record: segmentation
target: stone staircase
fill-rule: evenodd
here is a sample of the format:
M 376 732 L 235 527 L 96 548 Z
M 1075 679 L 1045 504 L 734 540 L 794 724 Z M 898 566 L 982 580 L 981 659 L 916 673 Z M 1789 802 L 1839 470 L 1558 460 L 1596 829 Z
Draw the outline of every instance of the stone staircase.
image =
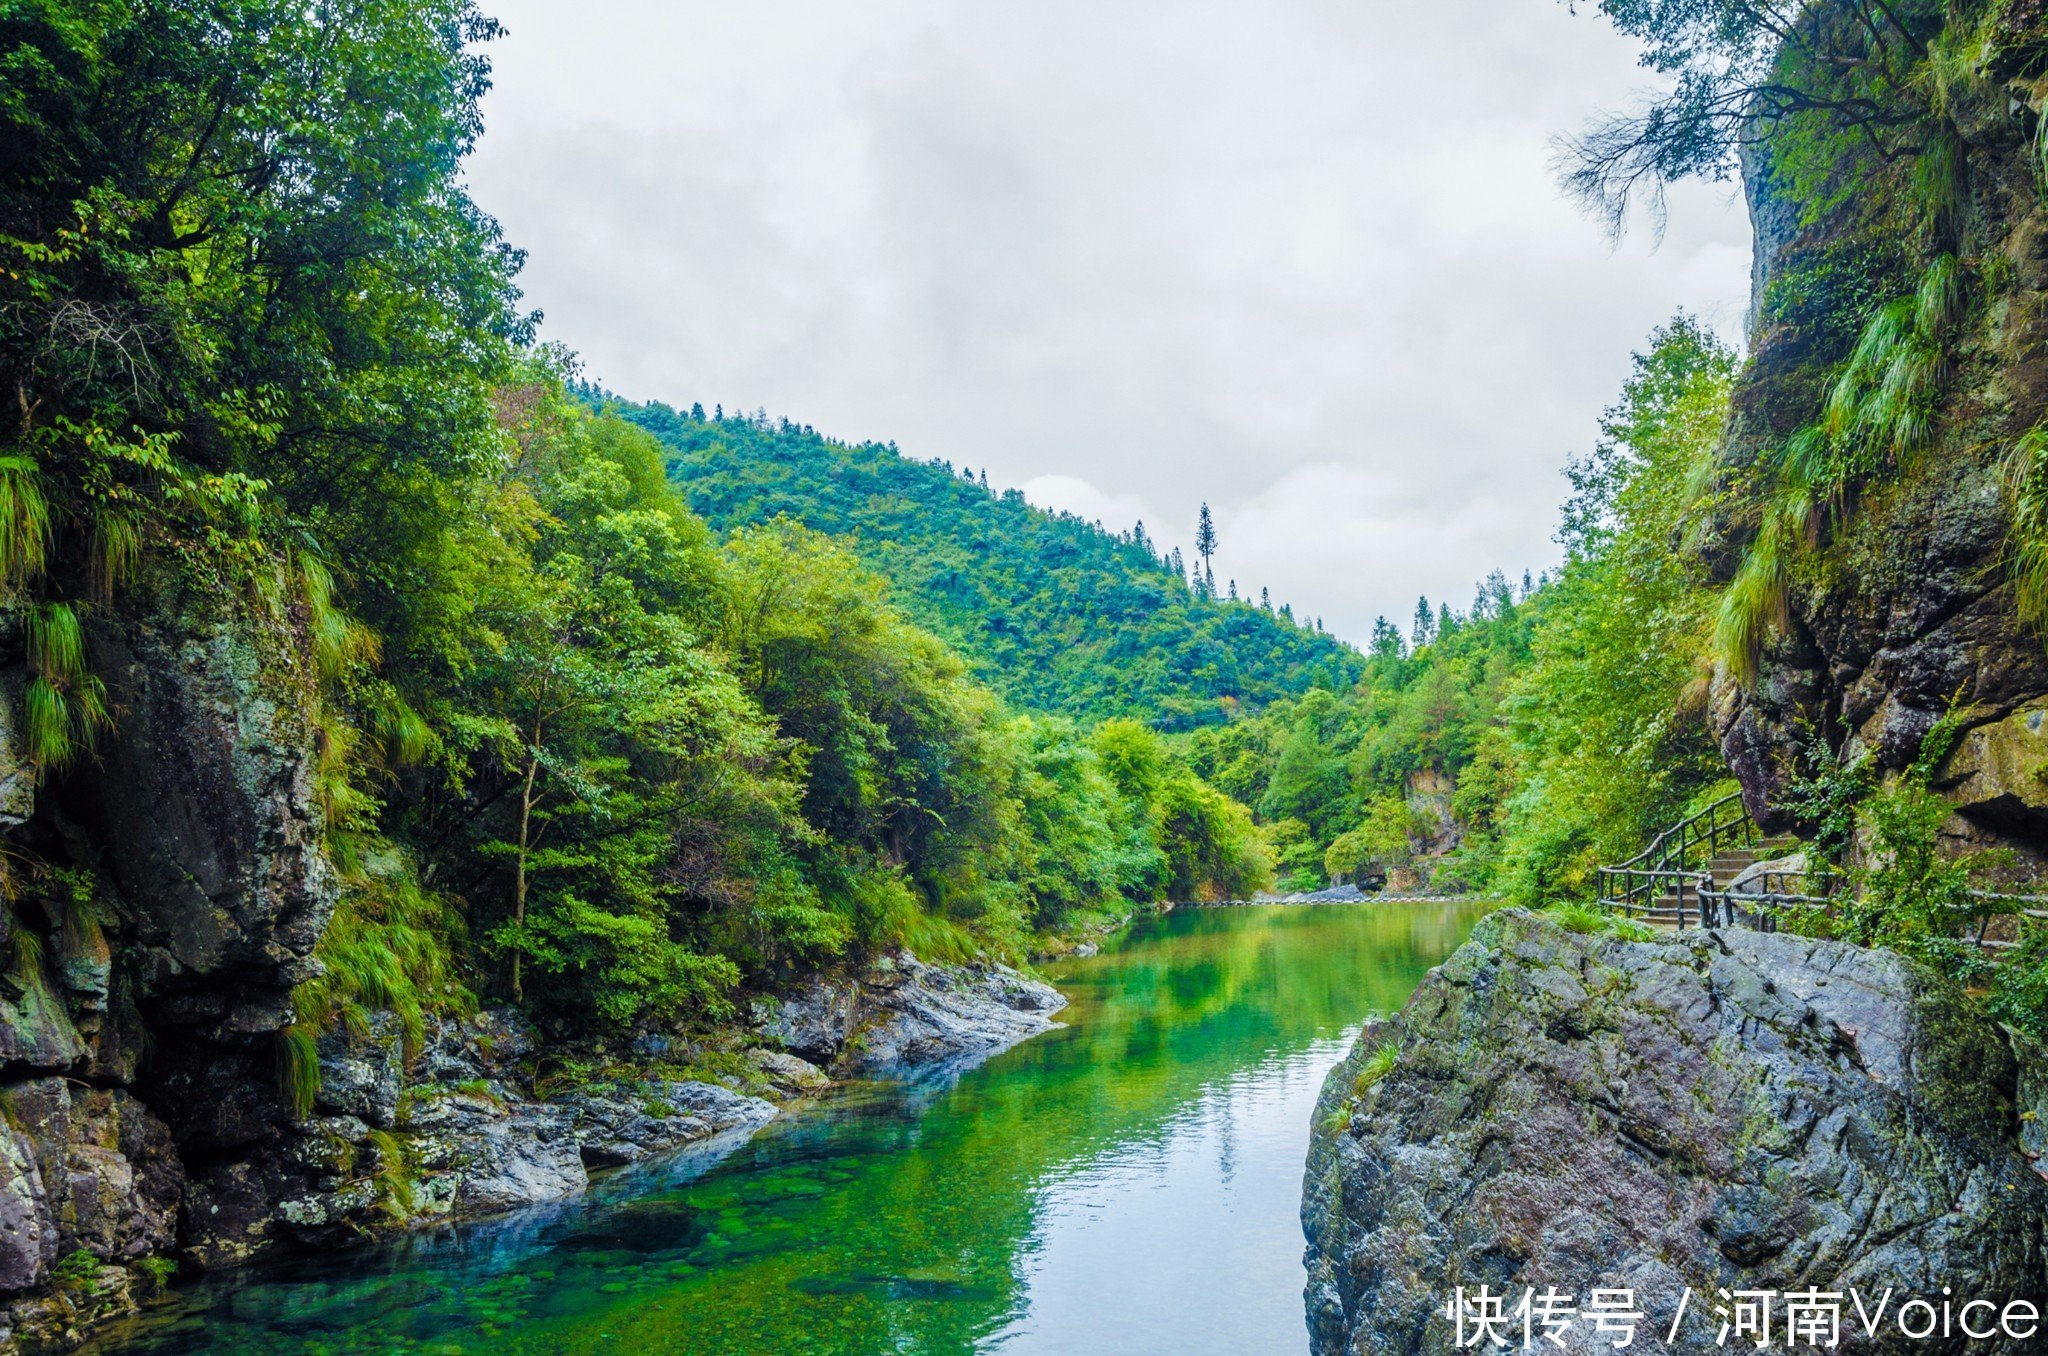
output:
M 1705 863 L 1702 872 L 1711 877 L 1711 889 L 1722 891 L 1744 871 L 1759 862 L 1782 856 L 1795 848 L 1795 841 L 1787 836 L 1760 840 L 1752 847 L 1730 847 L 1721 849 Z M 1674 928 L 1680 926 L 1682 902 L 1685 924 L 1697 927 L 1700 917 L 1700 902 L 1695 891 L 1687 888 L 1682 901 L 1677 892 L 1668 890 L 1652 899 L 1647 911 L 1638 915 L 1638 920 L 1657 927 Z

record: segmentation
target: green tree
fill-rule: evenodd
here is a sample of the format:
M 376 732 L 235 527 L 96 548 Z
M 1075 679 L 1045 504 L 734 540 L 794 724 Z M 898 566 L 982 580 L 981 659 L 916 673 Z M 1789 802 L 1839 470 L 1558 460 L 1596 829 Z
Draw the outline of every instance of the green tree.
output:
M 1410 640 L 1414 648 L 1419 649 L 1431 643 L 1437 632 L 1437 620 L 1427 598 L 1419 597 L 1413 619 Z
M 1833 0 L 1822 6 L 1779 0 L 1598 0 L 1596 8 L 1618 31 L 1642 43 L 1641 65 L 1669 79 L 1672 87 L 1631 113 L 1599 121 L 1566 143 L 1566 186 L 1619 232 L 1632 198 L 1645 193 L 1660 210 L 1662 187 L 1691 176 L 1723 181 L 1733 173 L 1738 149 L 1791 131 L 1829 140 L 1861 140 L 1881 159 L 1947 153 L 1946 136 L 1927 134 L 1942 102 L 1921 74 L 1954 6 L 1941 7 L 1888 0 Z
M 1736 363 L 1735 355 L 1698 322 L 1682 314 L 1654 334 L 1649 349 L 1638 355 L 1620 402 L 1602 417 L 1603 437 L 1590 457 L 1574 464 L 1560 536 L 1569 554 L 1566 567 L 1547 591 L 1533 643 L 1533 660 L 1506 707 L 1518 789 L 1509 800 L 1503 853 L 1514 895 L 1533 900 L 1587 892 L 1598 861 L 1623 858 L 1726 774 L 1703 711 L 1712 595 L 1700 558 L 1673 548 L 1702 513 L 1696 484 L 1716 453 Z

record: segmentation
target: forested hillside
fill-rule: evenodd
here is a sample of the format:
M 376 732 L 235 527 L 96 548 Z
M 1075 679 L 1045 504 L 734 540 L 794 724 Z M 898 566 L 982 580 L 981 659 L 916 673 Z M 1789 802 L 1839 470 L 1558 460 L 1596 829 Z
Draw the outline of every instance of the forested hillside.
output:
M 399 1136 L 400 1094 L 430 1040 L 497 1062 L 506 1032 L 555 1070 L 727 1039 L 749 1001 L 835 971 L 1024 956 L 1046 934 L 1155 900 L 1246 895 L 1270 881 L 1268 851 L 1247 810 L 1203 782 L 1152 727 L 1020 711 L 983 683 L 946 641 L 902 615 L 871 568 L 839 542 L 786 517 L 714 534 L 680 497 L 656 437 L 572 393 L 564 356 L 538 344 L 514 281 L 521 259 L 462 185 L 497 27 L 465 0 L 330 7 L 171 3 L 136 6 L 15 5 L 0 15 L 0 800 L 0 1102 L 43 1108 L 38 1148 L 9 1122 L 7 1190 L 24 1202 L 88 1134 L 113 1223 L 80 1225 L 41 1189 L 0 1243 L 0 1295 L 46 1285 L 60 1253 L 83 1276 L 179 1248 L 205 1264 L 236 1262 L 282 1236 L 327 1243 L 389 1220 L 548 1198 L 585 1177 L 569 1118 L 509 1109 L 503 1082 L 456 1111 L 468 1128 L 434 1141 Z M 1338 647 L 1260 618 L 1309 657 Z M 456 1173 L 414 1193 L 427 1166 Z
M 886 445 L 840 443 L 786 421 L 603 400 L 603 407 L 655 433 L 668 449 L 670 470 L 694 510 L 720 531 L 786 518 L 845 540 L 891 584 L 891 598 L 912 619 L 960 649 L 985 681 L 1018 706 L 1094 721 L 1124 715 L 1170 731 L 1212 723 L 1316 687 L 1345 688 L 1363 671 L 1359 654 L 1288 610 L 1229 598 L 1230 586 L 1175 571 L 1141 528 L 1115 534 L 1072 515 L 1048 513 L 945 462 L 915 462 Z
M 1014 701 L 1039 708 L 1132 711 L 1171 733 L 1193 773 L 1254 812 L 1286 888 L 1314 889 L 1336 880 L 1502 893 L 1532 901 L 1586 893 L 1598 861 L 1618 858 L 1725 778 L 1705 716 L 1703 657 L 1712 599 L 1703 562 L 1671 549 L 1700 517 L 1697 480 L 1714 456 L 1736 359 L 1699 323 L 1683 315 L 1651 337 L 1594 450 L 1572 466 L 1559 536 L 1568 558 L 1555 580 L 1490 574 L 1463 610 L 1423 598 L 1403 630 L 1382 619 L 1364 656 L 1259 605 L 1212 598 L 1201 573 L 1185 583 L 1140 534 L 1113 535 L 1069 515 L 1047 514 L 948 465 L 912 462 L 885 445 L 845 446 L 783 421 L 628 404 L 585 391 L 602 410 L 659 434 L 684 496 L 744 538 L 765 523 L 801 523 L 838 541 L 887 580 L 889 602 L 956 641 Z

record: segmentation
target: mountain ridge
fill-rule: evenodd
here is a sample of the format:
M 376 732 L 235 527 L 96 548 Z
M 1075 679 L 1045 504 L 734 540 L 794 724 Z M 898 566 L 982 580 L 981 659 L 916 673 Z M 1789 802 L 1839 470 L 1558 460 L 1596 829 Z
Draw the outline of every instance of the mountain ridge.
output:
M 1134 716 L 1169 731 L 1212 724 L 1317 687 L 1348 689 L 1363 673 L 1364 655 L 1338 639 L 1252 602 L 1210 597 L 1158 557 L 1140 529 L 1119 535 L 1074 515 L 1032 506 L 1018 489 L 991 490 L 941 459 L 919 462 L 889 444 L 840 442 L 791 421 L 688 410 L 601 394 L 595 403 L 656 435 L 666 448 L 669 472 L 697 513 L 720 532 L 785 515 L 828 535 L 856 539 L 862 556 L 889 582 L 893 600 L 912 620 L 941 636 L 967 657 L 980 676 L 1015 705 L 1087 721 Z

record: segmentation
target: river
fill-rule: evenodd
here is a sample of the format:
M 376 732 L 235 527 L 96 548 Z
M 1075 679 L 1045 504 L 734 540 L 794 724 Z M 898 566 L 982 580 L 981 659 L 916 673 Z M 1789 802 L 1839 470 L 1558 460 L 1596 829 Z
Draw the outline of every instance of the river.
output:
M 1285 1353 L 1304 1349 L 1298 1196 L 1313 1101 L 1322 1078 L 1365 1016 L 1397 1009 L 1426 971 L 1460 943 L 1478 914 L 1471 906 L 1420 904 L 1184 910 L 1141 921 L 1103 955 L 1048 966 L 1046 975 L 1074 999 L 1061 1027 L 946 1085 L 871 1084 L 785 1117 L 751 1140 L 611 1175 L 577 1201 L 356 1250 L 226 1273 L 183 1289 L 169 1307 L 129 1326 L 95 1352 L 247 1356 L 672 1356 L 997 1352 L 1017 1356 Z

